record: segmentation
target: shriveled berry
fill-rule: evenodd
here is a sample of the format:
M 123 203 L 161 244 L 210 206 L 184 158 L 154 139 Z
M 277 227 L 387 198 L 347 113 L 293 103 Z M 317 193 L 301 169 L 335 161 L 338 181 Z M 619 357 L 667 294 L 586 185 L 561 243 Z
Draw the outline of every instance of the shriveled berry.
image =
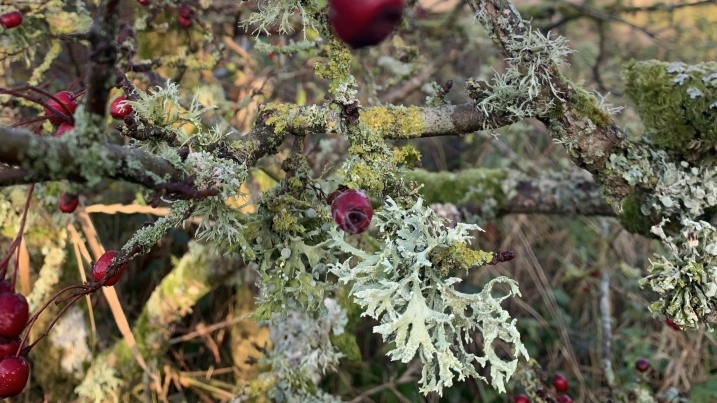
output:
M 14 289 L 11 283 L 6 280 L 0 280 L 0 294 L 10 292 L 14 292 Z
M 530 403 L 530 401 L 528 397 L 526 395 L 522 394 L 514 397 L 513 402 L 514 403 Z
M 74 127 L 71 123 L 65 122 L 61 124 L 60 124 L 57 129 L 55 133 L 54 137 L 58 137 L 58 138 L 62 136 L 68 132 L 74 129 Z
M 10 356 L 0 360 L 0 398 L 14 397 L 21 393 L 28 381 L 30 372 L 30 368 L 26 359 L 21 356 Z
M 564 392 L 568 390 L 569 385 L 567 380 L 563 374 L 558 373 L 553 377 L 552 384 L 556 391 L 560 392 L 560 393 Z
M 670 327 L 675 330 L 681 330 L 679 325 L 675 323 L 672 319 L 668 318 L 666 318 L 665 323 Z
M 186 29 L 190 28 L 192 26 L 193 22 L 191 17 L 186 17 L 179 15 L 178 18 L 179 25 L 183 28 Z
M 641 358 L 642 359 L 638 359 L 635 363 L 635 367 L 638 371 L 642 372 L 646 372 L 650 369 L 651 365 L 647 359 Z
M 572 399 L 567 395 L 559 395 L 557 398 L 557 403 L 573 403 Z
M 59 208 L 61 212 L 66 213 L 73 213 L 78 206 L 79 202 L 79 196 L 68 193 L 63 193 L 60 198 L 59 204 Z
M 23 15 L 18 11 L 14 11 L 0 15 L 0 24 L 6 29 L 10 29 L 18 26 L 22 23 L 23 19 Z
M 5 357 L 16 354 L 20 343 L 20 338 L 6 338 L 0 337 L 0 361 Z
M 61 102 L 57 102 L 54 98 L 50 98 L 47 102 L 48 108 L 44 109 L 45 114 L 53 124 L 58 125 L 64 122 L 72 123 L 72 117 L 77 107 L 77 102 L 73 93 L 69 91 L 62 91 L 53 95 Z M 60 115 L 48 107 L 51 107 L 61 113 Z
M 329 0 L 329 21 L 334 31 L 339 38 L 353 48 L 358 48 L 376 45 L 385 39 L 394 29 L 401 19 L 404 7 L 404 0 Z
M 110 106 L 110 112 L 111 116 L 117 119 L 122 119 L 132 113 L 133 111 L 132 107 L 126 103 L 126 96 L 120 96 L 113 101 Z
M 351 234 L 358 234 L 364 232 L 370 225 L 373 215 L 373 210 L 369 199 L 363 192 L 352 189 L 348 189 L 335 196 L 331 205 L 332 216 L 334 220 L 342 230 Z
M 12 292 L 0 294 L 0 337 L 11 338 L 18 337 L 24 329 L 27 323 L 29 312 L 29 307 L 27 301 L 23 295 Z
M 106 273 L 118 251 L 111 250 L 104 253 L 99 259 L 94 266 L 92 270 L 92 277 L 95 282 L 100 282 L 104 278 Z M 123 265 L 118 268 L 117 274 L 109 278 L 103 286 L 111 286 L 117 283 L 117 282 L 121 277 L 125 269 L 125 265 Z

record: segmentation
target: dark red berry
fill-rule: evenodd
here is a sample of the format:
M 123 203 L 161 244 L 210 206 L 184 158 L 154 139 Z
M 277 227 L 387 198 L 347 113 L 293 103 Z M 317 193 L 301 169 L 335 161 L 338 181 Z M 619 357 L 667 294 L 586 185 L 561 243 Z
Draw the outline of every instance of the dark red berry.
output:
M 0 280 L 0 294 L 10 292 L 14 292 L 14 289 L 11 283 L 6 280 Z
M 649 370 L 651 366 L 651 365 L 647 359 L 641 358 L 642 359 L 638 359 L 635 363 L 635 368 L 640 372 L 645 372 Z
M 342 230 L 351 234 L 357 234 L 365 231 L 369 226 L 371 222 L 373 214 L 373 210 L 368 197 L 362 192 L 357 190 L 349 189 L 335 196 L 331 205 L 332 216 L 334 220 Z
M 0 15 L 0 25 L 6 29 L 10 29 L 18 26 L 22 23 L 23 19 L 22 14 L 18 11 L 14 11 Z
M 73 213 L 78 206 L 79 202 L 79 196 L 68 193 L 63 193 L 60 198 L 59 204 L 59 208 L 61 212 L 66 213 Z
M 180 15 L 178 18 L 179 25 L 183 28 L 187 29 L 192 26 L 193 22 L 191 18 L 189 17 L 185 17 Z
M 127 100 L 125 96 L 120 96 L 113 101 L 110 106 L 110 112 L 111 116 L 117 119 L 123 119 L 127 116 L 133 112 L 133 110 L 131 106 L 125 102 Z
M 675 323 L 672 319 L 668 318 L 666 318 L 665 323 L 673 329 L 676 330 L 681 330 L 679 325 Z
M 27 323 L 29 312 L 29 307 L 27 301 L 23 295 L 12 292 L 0 294 L 0 337 L 11 338 L 18 337 L 24 329 Z
M 150 0 L 137 0 L 139 4 L 144 5 L 145 5 L 145 6 L 150 4 Z
M 0 337 L 0 360 L 8 356 L 16 354 L 20 343 L 20 338 L 4 338 Z
M 92 270 L 92 277 L 95 282 L 100 282 L 104 278 L 106 273 L 118 251 L 106 251 L 100 258 L 94 266 Z M 125 265 L 120 266 L 116 275 L 108 279 L 104 286 L 111 286 L 117 283 L 117 282 L 121 277 L 125 269 Z
M 557 391 L 561 393 L 567 391 L 569 386 L 568 382 L 564 375 L 559 373 L 554 376 L 554 377 L 552 381 L 552 385 L 556 390 Z
M 514 397 L 513 402 L 514 403 L 530 403 L 530 401 L 528 397 L 526 395 L 522 394 Z
M 598 270 L 593 270 L 590 274 L 591 276 L 596 278 L 599 277 L 600 273 L 600 271 Z
M 559 395 L 557 398 L 557 403 L 571 403 L 573 402 L 571 398 L 567 395 Z
M 179 16 L 187 18 L 191 18 L 194 14 L 194 10 L 190 7 L 187 5 L 183 4 L 178 8 L 178 12 Z
M 77 101 L 76 101 L 73 93 L 68 91 L 62 91 L 53 95 L 62 103 L 59 103 L 52 98 L 47 101 L 47 105 L 55 109 L 62 114 L 58 114 L 49 108 L 44 108 L 45 115 L 48 116 L 50 121 L 54 124 L 58 125 L 64 122 L 72 122 L 72 117 L 77 107 Z
M 9 356 L 11 357 L 6 357 L 0 361 L 0 398 L 6 398 L 16 396 L 21 393 L 28 381 L 30 372 L 29 364 L 25 358 L 21 356 Z
M 66 122 L 62 122 L 64 123 L 60 124 L 56 131 L 54 136 L 59 138 L 68 132 L 74 129 L 74 126 L 70 123 Z
M 358 48 L 375 45 L 381 42 L 392 32 L 401 19 L 404 7 L 404 0 L 329 0 L 329 21 L 334 31 L 339 38 L 353 48 Z

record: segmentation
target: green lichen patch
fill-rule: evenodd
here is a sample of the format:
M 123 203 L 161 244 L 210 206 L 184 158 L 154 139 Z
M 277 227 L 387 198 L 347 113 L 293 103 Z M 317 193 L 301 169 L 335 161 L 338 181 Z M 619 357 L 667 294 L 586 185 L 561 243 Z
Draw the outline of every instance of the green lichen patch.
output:
M 389 105 L 391 106 L 384 106 L 374 107 L 361 111 L 360 122 L 364 124 L 367 128 L 376 132 L 382 137 L 386 137 L 406 139 L 414 138 L 420 135 L 424 131 L 425 125 L 422 119 L 423 116 L 420 107 L 413 106 L 409 107 Z
M 479 250 L 470 249 L 466 242 L 459 242 L 448 247 L 435 249 L 430 258 L 435 267 L 439 269 L 442 276 L 447 276 L 455 273 L 459 271 L 466 271 L 473 267 L 486 265 L 492 261 L 493 257 L 492 253 Z
M 582 87 L 581 82 L 575 85 L 571 85 L 572 92 L 570 100 L 572 104 L 581 116 L 588 118 L 598 127 L 605 127 L 611 120 L 609 113 L 608 113 L 600 107 L 595 96 L 591 94 Z
M 325 62 L 316 62 L 313 67 L 317 76 L 329 81 L 329 92 L 334 95 L 339 102 L 347 104 L 354 99 L 356 82 L 354 77 L 350 73 L 350 69 L 353 58 L 347 46 L 336 38 L 331 38 L 328 44 L 323 47 L 323 49 L 329 57 Z
M 429 172 L 422 169 L 416 169 L 405 173 L 404 177 L 409 180 L 415 181 L 423 185 L 420 192 L 427 203 L 450 203 L 458 205 L 470 202 L 480 205 L 489 200 L 496 200 L 501 204 L 506 200 L 501 185 L 507 175 L 505 170 L 479 168 L 477 169 L 469 169 L 454 173 L 448 172 Z
M 648 137 L 657 145 L 681 156 L 689 161 L 694 161 L 710 150 L 714 150 L 717 145 L 717 82 L 717 62 L 707 62 L 689 66 L 680 62 L 670 63 L 652 60 L 653 61 L 633 62 L 626 65 L 623 74 L 627 83 L 626 93 L 635 104 Z

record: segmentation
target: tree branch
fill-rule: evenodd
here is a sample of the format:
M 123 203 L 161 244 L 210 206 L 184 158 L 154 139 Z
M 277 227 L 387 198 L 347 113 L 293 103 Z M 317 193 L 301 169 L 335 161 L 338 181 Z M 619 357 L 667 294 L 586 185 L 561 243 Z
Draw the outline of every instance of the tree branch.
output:
M 0 162 L 19 167 L 25 171 L 11 170 L 0 171 L 0 186 L 67 179 L 72 181 L 96 183 L 102 178 L 117 179 L 139 184 L 154 189 L 160 189 L 165 182 L 181 182 L 185 174 L 165 160 L 140 150 L 111 144 L 94 144 L 88 148 L 82 148 L 63 139 L 38 136 L 25 130 L 0 127 Z

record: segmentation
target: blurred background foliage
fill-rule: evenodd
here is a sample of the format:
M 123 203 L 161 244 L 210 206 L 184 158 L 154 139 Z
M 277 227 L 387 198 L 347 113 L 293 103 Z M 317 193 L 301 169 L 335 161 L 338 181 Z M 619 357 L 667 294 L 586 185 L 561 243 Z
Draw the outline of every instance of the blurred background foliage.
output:
M 477 217 L 464 213 L 464 220 L 478 222 L 487 232 L 478 234 L 474 246 L 487 250 L 515 250 L 516 260 L 465 274 L 465 290 L 477 290 L 492 277 L 503 275 L 518 280 L 523 297 L 507 301 L 532 358 L 540 365 L 544 382 L 558 371 L 568 376 L 574 401 L 603 402 L 611 394 L 601 366 L 599 287 L 601 273 L 609 273 L 612 334 L 612 358 L 617 388 L 628 391 L 635 382 L 646 385 L 658 401 L 717 402 L 717 339 L 705 330 L 685 332 L 671 328 L 649 314 L 647 306 L 652 296 L 637 284 L 658 244 L 653 240 L 627 233 L 613 218 L 528 215 Z M 256 40 L 282 46 L 303 39 L 298 16 L 293 34 L 254 35 L 252 27 L 244 28 L 238 24 L 261 5 L 256 1 L 187 1 L 196 9 L 203 24 L 215 34 L 212 40 L 197 23 L 186 31 L 177 25 L 175 9 L 152 9 L 148 30 L 136 33 L 136 60 L 172 57 L 183 52 L 205 62 L 215 56 L 215 41 L 224 45 L 217 64 L 210 70 L 164 65 L 147 74 L 132 76 L 136 85 L 146 89 L 170 78 L 179 82 L 187 98 L 197 92 L 203 104 L 219 105 L 219 116 L 242 134 L 250 130 L 261 104 L 278 101 L 305 104 L 325 103 L 326 83 L 314 75 L 313 62 L 326 56 L 314 49 L 291 55 L 258 52 L 254 45 Z M 514 3 L 525 19 L 532 19 L 533 27 L 567 37 L 574 52 L 563 74 L 608 97 L 609 102 L 626 108 L 614 118 L 620 127 L 636 138 L 642 132 L 638 116 L 623 93 L 621 66 L 632 59 L 696 62 L 717 60 L 717 5 L 714 1 L 590 0 L 580 2 L 564 0 L 518 1 Z M 491 41 L 461 1 L 452 0 L 411 0 L 399 32 L 379 46 L 355 51 L 354 67 L 362 106 L 386 103 L 421 106 L 445 81 L 452 80 L 453 87 L 445 99 L 454 104 L 469 102 L 461 87 L 468 77 L 490 77 L 504 66 Z M 205 295 L 177 326 L 161 359 L 162 388 L 152 391 L 157 401 L 228 402 L 242 382 L 252 379 L 263 369 L 253 363 L 268 344 L 268 331 L 242 316 L 252 311 L 254 291 L 252 271 L 237 260 L 230 266 L 243 280 L 231 279 Z M 420 365 L 391 362 L 384 354 L 388 349 L 371 330 L 375 323 L 352 312 L 349 333 L 355 335 L 361 356 L 343 360 L 338 372 L 326 376 L 321 385 L 325 390 L 350 402 L 506 402 L 522 388 L 515 382 L 508 395 L 500 395 L 478 379 L 457 383 L 441 397 L 417 393 Z M 409 142 L 421 151 L 423 168 L 432 171 L 455 171 L 472 167 L 513 168 L 534 176 L 543 171 L 573 169 L 564 148 L 553 142 L 540 122 L 528 121 L 500 130 L 500 137 L 478 132 L 461 137 L 430 138 Z M 152 219 L 139 190 L 131 185 L 109 181 L 98 187 L 83 190 L 83 201 L 104 248 L 117 250 L 146 221 Z M 132 261 L 117 287 L 123 311 L 133 325 L 155 288 L 186 252 L 195 229 L 191 225 L 173 230 L 146 255 Z M 81 228 L 76 216 L 61 216 L 53 202 L 61 191 L 48 184 L 32 208 L 32 224 L 26 242 L 29 261 L 25 294 L 42 264 L 42 249 L 57 244 L 57 233 L 69 225 Z M 41 81 L 48 91 L 58 91 L 83 78 L 86 53 L 84 44 L 63 40 L 61 52 Z M 318 134 L 307 138 L 306 153 L 317 176 L 335 170 L 347 144 L 332 135 Z M 96 355 L 122 337 L 103 295 L 95 294 L 90 303 L 94 315 L 90 345 Z M 72 392 L 49 366 L 43 373 L 34 368 L 31 388 L 16 401 L 66 401 Z M 4 58 L 0 66 L 0 87 L 14 87 L 26 83 L 51 47 L 49 40 L 33 44 L 35 54 L 29 64 Z M 288 153 L 288 145 L 277 155 L 262 159 L 245 186 L 254 199 L 283 176 L 279 166 Z M 0 123 L 7 124 L 36 115 L 37 111 L 8 100 L 0 111 Z M 63 243 L 66 257 L 61 285 L 79 282 L 73 243 Z M 139 14 L 149 12 L 135 1 L 124 0 L 120 20 L 130 28 Z M 18 212 L 24 202 L 24 190 L 7 188 L 1 193 Z M 122 401 L 146 401 L 141 380 L 128 387 Z M 16 233 L 10 218 L 3 226 L 0 250 L 7 248 Z M 647 358 L 654 369 L 642 375 L 633 368 L 636 359 Z M 132 206 L 124 213 L 112 213 L 115 203 Z M 73 5 L 68 2 L 66 12 L 73 13 Z M 116 134 L 113 141 L 127 141 Z

